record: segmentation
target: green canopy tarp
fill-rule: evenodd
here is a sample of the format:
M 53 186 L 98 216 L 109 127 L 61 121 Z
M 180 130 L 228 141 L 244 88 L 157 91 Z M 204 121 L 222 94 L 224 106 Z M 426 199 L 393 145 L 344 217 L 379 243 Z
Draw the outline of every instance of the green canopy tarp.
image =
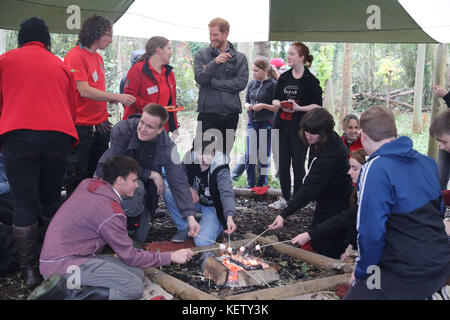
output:
M 396 43 L 435 43 L 436 41 L 425 33 L 419 25 L 415 22 L 398 1 L 394 0 L 305 0 L 298 1 L 293 0 L 270 0 L 270 29 L 269 40 L 325 42 L 357 42 L 362 43 L 367 42 Z
M 96 14 L 107 17 L 114 22 L 118 20 L 126 11 L 133 2 L 133 0 L 47 0 L 0 0 L 0 28 L 7 29 L 18 29 L 20 23 L 27 18 L 34 16 L 40 17 L 44 19 L 49 28 L 50 32 L 55 33 L 78 33 L 80 29 L 70 28 L 71 19 L 68 26 L 67 21 L 75 11 L 67 12 L 68 8 L 73 5 L 80 7 L 80 19 L 81 23 L 91 15 Z

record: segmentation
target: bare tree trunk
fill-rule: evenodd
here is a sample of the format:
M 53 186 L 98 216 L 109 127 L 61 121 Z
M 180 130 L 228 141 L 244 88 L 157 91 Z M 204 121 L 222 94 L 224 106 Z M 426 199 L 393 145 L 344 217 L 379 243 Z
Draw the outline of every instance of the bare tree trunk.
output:
M 246 90 L 240 91 L 240 96 L 243 112 L 238 125 L 238 129 L 240 132 L 236 134 L 236 140 L 241 139 L 246 139 L 246 131 L 248 120 L 248 115 L 243 106 L 245 101 L 245 96 Z M 248 67 L 249 71 L 249 80 L 251 80 L 253 58 L 254 44 L 249 42 L 245 43 L 238 43 L 238 50 L 242 52 L 247 58 Z M 236 160 L 240 157 L 234 151 L 230 153 L 230 157 Z M 236 141 L 234 145 L 237 145 Z
M 447 44 L 439 44 L 437 48 L 433 80 L 433 84 L 441 86 L 444 86 L 445 82 L 445 75 L 447 55 Z M 442 108 L 442 100 L 434 94 L 433 99 L 431 117 L 430 121 L 433 121 Z M 432 157 L 437 160 L 438 147 L 437 142 L 434 138 L 430 136 L 429 138 L 428 151 L 428 156 Z
M 416 66 L 415 84 L 414 91 L 414 100 L 413 119 L 412 126 L 413 132 L 418 133 L 422 131 L 421 115 L 422 111 L 423 99 L 423 90 L 424 70 L 425 60 L 426 44 L 418 44 L 418 50 Z
M 254 51 L 255 57 L 258 56 L 263 56 L 269 58 L 270 58 L 270 53 L 271 45 L 270 41 L 265 41 L 263 42 L 254 42 Z
M 6 33 L 7 31 L 3 29 L 0 29 L 0 55 L 6 52 Z
M 353 43 L 346 43 L 344 48 L 343 75 L 342 73 L 343 89 L 342 95 L 341 108 L 339 118 L 339 123 L 341 123 L 343 119 L 350 109 L 352 104 L 352 63 Z
M 391 84 L 392 78 L 391 71 L 388 71 L 388 76 L 387 74 L 388 80 L 387 92 L 386 103 L 386 108 L 388 108 L 389 110 L 390 100 L 390 94 Z
M 336 113 L 335 112 L 335 103 L 334 94 L 333 81 L 330 77 L 330 79 L 326 79 L 324 84 L 325 90 L 325 94 L 323 106 L 332 114 Z

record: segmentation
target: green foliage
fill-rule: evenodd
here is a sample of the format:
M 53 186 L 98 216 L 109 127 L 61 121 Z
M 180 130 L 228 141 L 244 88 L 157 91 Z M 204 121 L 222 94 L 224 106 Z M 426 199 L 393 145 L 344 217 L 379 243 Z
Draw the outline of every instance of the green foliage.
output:
M 381 59 L 376 75 L 384 80 L 385 83 L 388 83 L 388 80 L 389 74 L 392 82 L 399 80 L 401 78 L 401 74 L 400 59 L 394 58 L 389 55 Z
M 314 59 L 312 67 L 312 71 L 319 80 L 322 85 L 324 85 L 327 79 L 331 77 L 333 70 L 333 59 L 335 50 L 335 46 L 331 44 L 322 44 L 318 49 L 318 51 L 314 52 Z

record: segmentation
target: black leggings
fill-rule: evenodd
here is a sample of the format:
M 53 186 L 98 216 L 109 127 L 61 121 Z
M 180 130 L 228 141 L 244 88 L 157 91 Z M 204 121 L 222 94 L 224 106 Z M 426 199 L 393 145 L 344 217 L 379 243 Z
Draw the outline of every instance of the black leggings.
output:
M 64 178 L 64 184 L 67 194 L 67 198 L 71 195 L 81 181 L 88 177 L 92 177 L 96 169 L 99 159 L 108 148 L 109 141 L 110 137 L 109 133 L 103 135 L 96 131 L 94 131 L 94 126 L 76 126 L 77 133 L 79 137 L 79 144 L 71 151 L 67 167 L 67 171 Z
M 279 129 L 279 167 L 278 172 L 282 194 L 283 198 L 289 201 L 291 197 L 291 175 L 290 170 L 292 161 L 292 165 L 294 176 L 294 194 L 300 189 L 305 173 L 305 159 L 307 151 L 307 147 L 300 139 L 297 132 L 293 132 L 286 128 Z
M 55 131 L 15 130 L 2 137 L 2 149 L 5 168 L 14 200 L 15 213 L 14 224 L 19 227 L 25 227 L 37 223 L 39 215 L 50 219 L 59 207 L 61 199 L 61 188 L 72 144 L 74 140 L 71 136 Z
M 7 192 L 7 193 L 0 195 L 0 223 L 2 223 L 6 225 L 12 225 L 14 216 L 14 202 L 12 197 L 11 192 Z

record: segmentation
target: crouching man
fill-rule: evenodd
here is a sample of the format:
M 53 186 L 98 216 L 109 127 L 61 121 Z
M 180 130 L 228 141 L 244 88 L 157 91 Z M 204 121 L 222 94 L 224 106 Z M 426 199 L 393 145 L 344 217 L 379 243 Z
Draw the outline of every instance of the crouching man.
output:
M 121 206 L 121 200 L 123 196 L 131 197 L 138 186 L 138 177 L 139 165 L 135 160 L 127 156 L 114 156 L 103 163 L 103 179 L 91 178 L 83 180 L 72 195 L 59 209 L 50 223 L 44 242 L 40 259 L 40 272 L 47 280 L 31 294 L 30 299 L 94 299 L 125 300 L 138 299 L 143 295 L 144 277 L 143 268 L 168 265 L 172 262 L 185 263 L 191 259 L 193 253 L 189 248 L 165 253 L 145 251 L 134 248 L 127 231 L 127 219 Z M 109 245 L 118 257 L 99 255 L 105 245 Z M 66 283 L 78 284 L 78 289 L 70 289 Z

